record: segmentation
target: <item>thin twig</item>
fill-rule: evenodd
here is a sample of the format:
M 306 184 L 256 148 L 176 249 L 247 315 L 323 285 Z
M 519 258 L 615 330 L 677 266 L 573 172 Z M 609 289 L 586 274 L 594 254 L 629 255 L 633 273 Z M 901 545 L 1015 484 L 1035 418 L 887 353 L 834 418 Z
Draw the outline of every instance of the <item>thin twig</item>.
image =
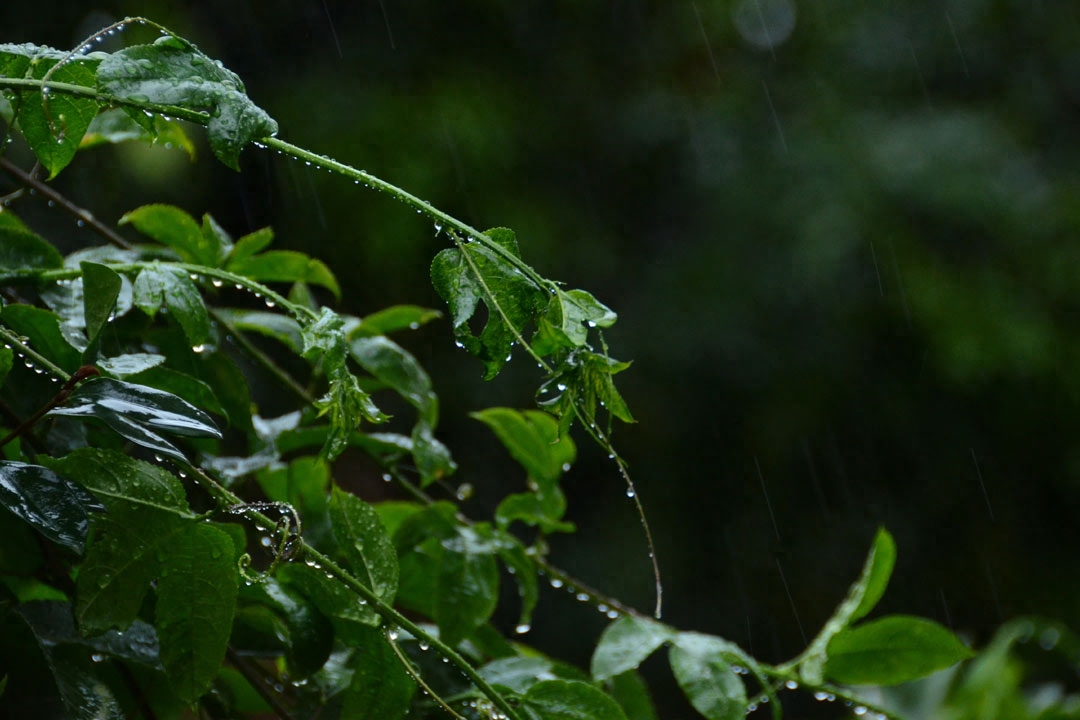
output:
M 294 720 L 293 716 L 289 710 L 282 705 L 275 690 L 268 685 L 262 675 L 230 645 L 226 651 L 228 660 L 244 677 L 260 696 L 271 708 L 276 715 L 282 720 Z

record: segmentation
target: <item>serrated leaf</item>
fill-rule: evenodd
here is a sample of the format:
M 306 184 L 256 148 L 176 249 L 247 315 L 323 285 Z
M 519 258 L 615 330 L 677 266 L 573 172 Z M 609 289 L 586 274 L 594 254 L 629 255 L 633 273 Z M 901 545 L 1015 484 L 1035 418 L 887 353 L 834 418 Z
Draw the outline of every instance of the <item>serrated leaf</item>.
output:
M 187 273 L 177 269 L 163 266 L 142 269 L 136 278 L 133 288 L 133 299 L 136 306 L 153 319 L 164 304 L 182 328 L 190 344 L 195 347 L 205 344 L 209 338 L 209 317 L 201 295 Z
M 60 318 L 52 312 L 28 305 L 15 304 L 5 306 L 0 312 L 0 320 L 17 333 L 28 338 L 32 347 L 67 372 L 74 372 L 81 364 L 81 350 L 85 348 L 85 338 L 81 348 L 71 345 L 61 327 Z
M 508 360 L 516 341 L 515 330 L 519 337 L 539 310 L 547 304 L 547 295 L 499 253 L 477 242 L 470 242 L 455 248 L 441 251 L 432 261 L 431 278 L 436 291 L 448 303 L 455 335 L 459 343 L 485 363 L 484 380 L 495 377 Z M 517 245 L 512 232 L 505 229 L 495 229 L 486 233 L 492 240 L 505 248 L 507 253 L 517 256 Z M 488 318 L 485 327 L 478 337 L 473 334 L 468 324 L 481 301 L 487 306 Z
M 261 282 L 303 282 L 324 287 L 340 299 L 340 288 L 333 274 L 325 264 L 302 253 L 294 251 L 269 251 L 258 255 L 230 259 L 226 267 L 227 271 Z
M 734 673 L 729 661 L 742 653 L 736 646 L 722 639 L 698 633 L 683 632 L 677 635 L 669 653 L 669 661 L 676 680 L 691 704 L 708 720 L 740 720 L 745 717 L 747 710 L 747 700 L 745 688 L 739 676 Z
M 0 462 L 0 505 L 30 525 L 47 538 L 80 554 L 83 552 L 88 532 L 91 512 L 104 510 L 103 506 L 89 493 L 79 485 L 58 475 L 48 468 L 19 462 Z
M 831 638 L 827 650 L 827 659 L 824 670 L 825 676 L 834 681 L 849 684 L 893 685 L 923 677 L 974 655 L 952 632 L 937 624 L 921 618 L 895 615 L 868 622 L 854 628 L 845 629 Z
M 161 659 L 173 690 L 182 701 L 194 702 L 206 691 L 219 670 L 224 657 L 231 630 L 238 586 L 238 569 L 234 561 L 235 548 L 228 534 L 210 524 L 190 522 L 164 550 L 165 555 L 158 582 L 155 615 L 161 649 Z
M 494 539 L 479 526 L 467 527 L 458 525 L 453 536 L 442 541 L 443 551 L 437 577 L 438 594 L 435 607 L 435 620 L 439 628 L 441 639 L 453 648 L 492 616 L 497 604 L 499 589 L 499 575 L 495 556 L 498 546 Z
M 589 329 L 596 327 L 611 327 L 618 317 L 611 309 L 601 303 L 589 293 L 583 290 L 564 291 L 558 288 L 549 302 L 537 334 L 547 338 L 547 342 L 534 342 L 534 346 L 541 355 L 547 355 L 560 347 L 573 348 L 586 346 Z
M 626 720 L 626 716 L 616 702 L 597 688 L 585 682 L 562 680 L 548 680 L 534 684 L 521 698 L 522 704 L 533 716 L 543 720 Z
M 606 680 L 627 671 L 635 669 L 658 648 L 675 637 L 676 633 L 670 628 L 660 623 L 648 619 L 627 615 L 616 620 L 605 629 L 592 656 L 590 671 L 595 680 Z
M 58 250 L 45 240 L 27 229 L 8 224 L 0 224 L 0 276 L 8 277 L 21 274 L 19 271 L 45 270 L 63 267 L 63 259 Z M 3 212 L 0 216 L 15 217 L 8 212 Z
M 39 91 L 23 91 L 19 116 L 19 126 L 31 149 L 43 166 L 49 170 L 49 179 L 54 178 L 74 157 L 85 133 L 99 109 L 96 99 L 66 93 Z M 49 81 L 93 88 L 95 84 L 94 65 L 96 61 L 68 61 L 49 75 Z M 42 80 L 53 66 L 54 62 L 31 63 L 31 75 Z
M 416 688 L 415 683 L 402 666 L 396 655 L 379 629 L 371 628 L 364 632 L 358 652 L 354 653 L 349 663 L 352 674 L 352 681 L 343 695 L 341 720 L 359 720 L 369 718 L 383 720 L 398 720 L 408 714 Z
M 102 422 L 126 439 L 155 452 L 186 462 L 183 453 L 163 437 L 161 433 L 194 437 L 222 437 L 208 415 L 176 395 L 148 387 L 109 378 L 100 377 L 85 381 L 70 395 L 65 405 L 52 409 L 48 415 L 82 418 L 92 418 Z
M 862 617 L 872 610 L 886 589 L 896 558 L 896 547 L 891 535 L 883 528 L 879 528 L 859 578 L 850 588 L 846 597 L 804 652 L 799 667 L 800 675 L 806 683 L 821 684 L 824 678 L 824 667 L 827 656 L 827 648 L 832 638 L 857 619 Z
M 350 331 L 348 336 L 350 340 L 359 337 L 369 337 L 386 334 L 406 329 L 415 330 L 433 320 L 442 317 L 442 313 L 436 310 L 413 305 L 397 305 L 376 312 L 364 317 L 358 326 Z
M 153 204 L 140 207 L 127 213 L 117 223 L 121 225 L 130 224 L 142 234 L 174 250 L 182 261 L 217 268 L 223 260 L 226 253 L 220 240 L 212 234 L 206 234 L 191 215 L 177 207 L 161 204 Z
M 133 46 L 112 54 L 103 60 L 97 71 L 98 86 L 103 92 L 134 101 L 180 106 L 208 112 L 210 116 L 207 127 L 211 148 L 218 159 L 237 171 L 240 151 L 248 142 L 277 133 L 277 124 L 247 97 L 239 77 L 213 61 L 190 43 L 174 36 L 164 36 L 151 45 Z
M 392 604 L 397 589 L 398 579 L 397 555 L 393 543 L 373 508 L 356 496 L 335 487 L 332 491 L 329 510 L 333 533 L 347 561 L 347 568 L 384 603 Z
M 122 285 L 121 277 L 108 266 L 84 261 L 81 265 L 83 280 L 84 316 L 88 341 L 92 344 L 108 322 L 116 306 Z

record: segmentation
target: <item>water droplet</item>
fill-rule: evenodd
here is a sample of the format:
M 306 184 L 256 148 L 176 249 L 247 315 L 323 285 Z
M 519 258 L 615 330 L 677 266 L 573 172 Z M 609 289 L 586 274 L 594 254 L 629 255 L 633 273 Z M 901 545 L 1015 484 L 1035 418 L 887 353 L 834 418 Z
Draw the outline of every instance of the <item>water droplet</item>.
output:
M 635 493 L 634 489 L 630 488 L 627 488 L 626 493 L 625 493 L 627 498 L 633 499 L 635 497 Z
M 205 345 L 201 344 L 192 347 L 192 351 L 196 353 L 202 353 L 205 349 Z
M 789 680 L 785 682 L 785 687 L 789 690 L 796 690 L 799 686 L 797 681 L 793 680 Z
M 91 660 L 96 663 L 99 663 L 105 661 L 105 656 L 99 653 L 95 653 L 91 655 Z
M 552 578 L 550 581 L 550 586 L 555 589 L 563 588 L 564 583 L 561 579 L 557 578 Z
M 77 227 L 82 228 L 86 225 L 85 224 L 84 220 L 80 219 L 76 221 L 76 223 Z
M 456 498 L 460 501 L 465 501 L 472 497 L 474 490 L 473 484 L 467 483 L 463 483 L 457 487 Z
M 198 281 L 199 279 L 199 275 L 195 273 L 191 273 L 189 276 L 192 281 Z
M 526 623 L 521 623 L 523 624 L 518 624 L 515 628 L 515 633 L 521 635 L 528 633 L 531 629 L 530 625 Z
M 598 612 L 602 614 L 606 614 L 609 608 L 606 604 L 601 603 L 597 607 Z
M 610 609 L 606 614 L 608 618 L 613 620 L 618 618 L 620 615 L 618 611 L 614 609 Z
M 214 288 L 221 288 L 223 285 L 223 281 L 215 278 L 211 281 Z
M 388 483 L 392 481 L 393 479 L 392 475 L 389 473 L 385 473 L 381 476 L 383 481 Z
M 419 329 L 420 325 L 419 323 L 414 321 L 409 324 L 409 328 L 412 330 L 416 330 Z
M 1042 649 L 1048 651 L 1053 649 L 1057 644 L 1060 638 L 1060 632 L 1055 628 L 1051 627 L 1046 629 L 1039 637 L 1039 644 Z
M 260 544 L 264 547 L 269 548 L 272 544 L 272 539 L 268 536 L 262 536 L 260 539 Z
M 272 299 L 267 298 L 265 302 L 266 306 L 269 308 L 273 308 L 277 305 L 276 304 Z
M 564 463 L 562 466 L 562 471 L 565 472 L 569 472 L 571 468 L 571 464 L 569 463 Z
M 398 639 L 399 634 L 397 628 L 390 628 L 388 632 L 388 637 L 393 641 Z
M 865 715 L 868 709 L 864 706 L 859 705 L 854 708 L 853 712 L 856 716 L 860 716 Z
M 827 700 L 827 693 L 820 691 L 816 691 L 813 696 L 815 700 L 820 702 Z
M 589 600 L 589 595 L 584 592 L 580 592 L 575 595 L 576 600 L 581 602 L 585 602 Z
M 153 456 L 155 461 L 159 463 L 163 462 L 163 457 L 159 454 L 155 453 Z
M 239 283 L 235 283 L 234 287 L 235 287 L 236 290 L 243 290 L 243 285 Z

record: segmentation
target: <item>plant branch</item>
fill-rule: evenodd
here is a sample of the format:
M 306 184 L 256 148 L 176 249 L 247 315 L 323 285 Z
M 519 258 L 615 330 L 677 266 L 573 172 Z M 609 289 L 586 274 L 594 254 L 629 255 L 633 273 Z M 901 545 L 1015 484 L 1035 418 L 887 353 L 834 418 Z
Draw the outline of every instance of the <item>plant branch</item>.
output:
M 258 694 L 271 708 L 277 717 L 283 720 L 294 720 L 292 714 L 279 700 L 276 693 L 265 681 L 262 675 L 229 644 L 226 651 L 229 662 L 240 672 Z
M 387 629 L 385 635 L 387 642 L 406 672 L 421 688 L 432 699 L 449 714 L 457 720 L 467 720 L 463 716 L 458 713 L 424 681 L 419 672 L 416 671 L 408 657 L 402 652 L 395 639 L 391 630 Z

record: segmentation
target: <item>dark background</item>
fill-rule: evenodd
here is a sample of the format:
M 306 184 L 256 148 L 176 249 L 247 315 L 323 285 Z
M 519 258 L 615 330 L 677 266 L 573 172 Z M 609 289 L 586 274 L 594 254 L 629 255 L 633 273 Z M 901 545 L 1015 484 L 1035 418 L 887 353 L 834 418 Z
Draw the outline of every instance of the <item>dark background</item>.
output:
M 589 290 L 621 314 L 607 338 L 614 356 L 635 361 L 619 384 L 639 423 L 616 432 L 653 526 L 665 582 L 665 619 L 680 627 L 721 634 L 773 662 L 791 657 L 814 635 L 855 576 L 878 525 L 896 536 L 900 559 L 882 610 L 934 617 L 978 645 L 1007 617 L 1038 612 L 1078 626 L 1079 374 L 1080 11 L 1070 3 L 992 0 L 900 3 L 778 0 L 558 2 L 314 2 L 123 3 L 3 3 L 0 40 L 69 47 L 114 18 L 143 13 L 187 37 L 242 76 L 252 98 L 280 122 L 282 138 L 373 172 L 477 227 L 508 226 L 517 231 L 525 258 L 546 275 Z M 208 210 L 234 235 L 273 224 L 280 246 L 305 250 L 325 260 L 343 283 L 345 310 L 361 315 L 400 301 L 442 307 L 427 281 L 429 260 L 446 242 L 411 210 L 343 180 L 266 152 L 247 149 L 240 176 L 215 163 L 197 129 L 203 156 L 192 166 L 180 152 L 131 146 L 84 153 L 55 183 L 107 221 L 144 202 L 173 202 L 198 215 Z M 462 466 L 457 480 L 478 488 L 466 510 L 483 518 L 500 496 L 520 489 L 521 475 L 494 440 L 465 412 L 494 404 L 528 407 L 538 376 L 523 357 L 490 385 L 480 382 L 481 366 L 455 349 L 445 320 L 403 339 L 431 371 L 444 408 L 440 434 Z M 555 562 L 644 610 L 652 607 L 652 584 L 642 531 L 614 466 L 583 438 L 580 460 L 564 482 L 580 533 L 553 543 Z M 528 640 L 561 657 L 585 664 L 605 620 L 561 592 L 545 594 Z M 97 240 L 43 209 L 33 218 L 39 230 L 73 247 Z M 664 707 L 679 710 L 662 672 L 656 674 Z M 117 43 L 148 37 L 129 29 Z

